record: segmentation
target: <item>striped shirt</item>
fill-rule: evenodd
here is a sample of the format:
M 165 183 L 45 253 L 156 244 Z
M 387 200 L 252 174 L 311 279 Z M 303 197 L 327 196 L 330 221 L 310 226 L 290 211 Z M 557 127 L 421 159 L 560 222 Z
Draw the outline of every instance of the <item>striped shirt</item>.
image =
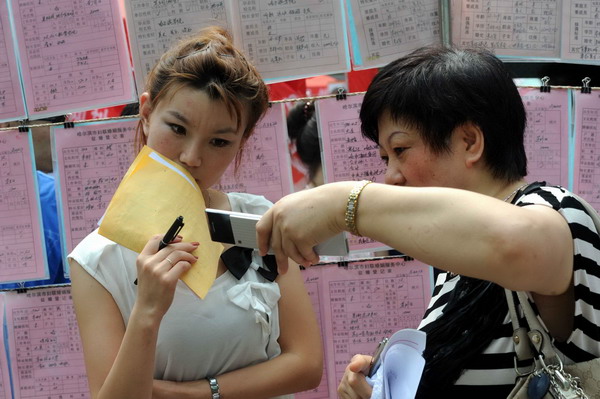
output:
M 589 360 L 600 356 L 600 238 L 591 217 L 587 214 L 582 205 L 563 188 L 552 186 L 544 186 L 518 199 L 515 205 L 522 206 L 536 204 L 549 206 L 558 211 L 568 222 L 573 239 L 574 249 L 574 285 L 575 307 L 574 329 L 567 341 L 554 343 L 564 363 L 568 364 Z M 453 391 L 448 393 L 448 397 L 466 397 L 505 398 L 515 384 L 514 351 L 512 340 L 512 327 L 508 311 L 502 325 L 497 327 L 492 341 L 484 352 L 474 357 L 456 382 Z M 442 272 L 438 277 L 429 307 L 419 327 L 427 331 L 426 326 L 442 315 L 451 292 L 461 277 Z

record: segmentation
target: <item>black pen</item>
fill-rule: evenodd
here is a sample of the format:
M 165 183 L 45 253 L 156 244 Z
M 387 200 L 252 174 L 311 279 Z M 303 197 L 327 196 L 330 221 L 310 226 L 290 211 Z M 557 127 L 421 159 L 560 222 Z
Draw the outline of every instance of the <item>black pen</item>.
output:
M 381 356 L 385 347 L 389 340 L 387 337 L 381 340 L 376 349 L 373 355 L 368 373 L 368 377 L 373 377 L 380 366 L 381 362 Z
M 165 247 L 171 242 L 172 242 L 182 229 L 184 225 L 183 220 L 183 216 L 178 216 L 175 220 L 159 244 L 158 251 L 159 251 Z
M 167 232 L 161 240 L 159 244 L 158 251 L 159 251 L 165 247 L 171 242 L 172 242 L 182 229 L 184 225 L 183 220 L 183 216 L 178 216 L 175 220 Z M 137 285 L 137 277 L 134 282 L 134 285 Z

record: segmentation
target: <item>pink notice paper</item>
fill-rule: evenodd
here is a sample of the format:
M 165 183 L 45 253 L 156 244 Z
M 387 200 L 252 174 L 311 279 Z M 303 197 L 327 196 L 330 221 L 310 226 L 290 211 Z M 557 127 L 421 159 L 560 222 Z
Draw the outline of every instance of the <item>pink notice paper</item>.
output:
M 6 353 L 7 353 L 5 345 L 4 329 L 3 328 L 1 333 L 0 331 L 0 352 L 1 356 L 0 361 L 0 399 L 11 399 L 12 397 L 10 379 L 10 371 L 8 365 Z M 4 320 L 4 304 L 5 298 L 3 293 L 0 297 L 0 320 Z
M 409 1 L 405 0 L 390 1 L 386 0 L 350 0 L 348 5 L 352 7 L 353 24 L 356 28 L 357 43 L 360 49 L 360 54 L 362 59 L 356 60 L 357 54 L 353 54 L 354 62 L 353 69 L 357 70 L 383 66 L 418 47 L 433 44 L 441 44 L 440 15 L 440 2 L 436 0 Z
M 600 61 L 600 25 L 598 25 L 598 17 L 600 14 L 600 6 L 597 2 L 586 0 L 573 0 L 563 2 L 562 23 L 562 47 L 561 58 L 565 60 Z
M 550 184 L 560 185 L 567 187 L 569 183 L 568 169 L 569 145 L 569 91 L 562 89 L 554 89 L 549 93 L 543 93 L 537 88 L 518 88 L 527 112 L 527 125 L 524 140 L 528 164 L 528 174 L 526 178 L 528 182 L 545 181 Z
M 84 399 L 90 398 L 81 342 L 72 302 L 70 286 L 50 289 L 34 289 L 23 293 L 9 292 L 5 294 L 9 352 L 10 356 L 15 398 L 47 399 L 69 398 Z
M 363 137 L 360 128 L 359 112 L 362 103 L 363 95 L 348 96 L 346 100 L 338 100 L 333 98 L 316 101 L 317 116 L 322 146 L 322 159 L 325 182 L 347 181 L 351 180 L 356 181 L 365 179 L 383 183 L 386 169 L 385 163 L 381 160 L 377 144 Z M 367 237 L 359 237 L 348 234 L 350 250 L 356 252 L 388 248 L 388 247 Z
M 78 124 L 73 128 L 53 127 L 52 132 L 55 158 L 59 184 L 59 208 L 62 215 L 62 229 L 65 246 L 65 253 L 69 253 L 84 237 L 98 227 L 98 223 L 113 195 L 135 156 L 134 141 L 138 119 L 128 119 L 105 122 Z
M 60 114 L 110 105 L 132 102 L 135 97 L 130 62 L 118 0 L 99 0 L 47 1 L 13 0 L 12 7 L 28 111 L 31 119 L 38 119 L 43 116 Z
M 600 211 L 600 92 L 594 90 L 589 94 L 583 94 L 579 91 L 574 91 L 575 147 L 574 156 L 573 190 L 589 202 L 596 210 Z
M 309 295 L 315 312 L 322 336 L 324 341 L 326 336 L 322 310 L 325 305 L 323 302 L 323 291 L 322 274 L 325 267 L 321 266 L 314 266 L 301 271 L 304 281 L 304 283 Z M 314 389 L 295 394 L 295 399 L 329 399 L 328 370 L 324 366 L 322 380 L 318 387 Z M 323 364 L 327 365 L 325 349 Z M 323 345 L 327 345 L 326 341 Z
M 31 132 L 24 133 L 13 130 L 8 131 L 0 131 L 0 282 L 35 280 L 39 279 L 48 278 L 48 271 L 42 230 L 41 213 L 39 202 L 39 196 L 31 152 Z
M 549 58 L 558 58 L 560 52 L 561 0 L 535 1 L 489 0 L 472 0 L 468 1 L 452 0 L 450 8 L 451 20 L 451 39 L 452 43 L 461 47 L 483 47 L 493 50 L 495 54 L 503 56 L 514 56 L 526 58 L 542 57 Z
M 162 54 L 175 42 L 183 37 L 196 32 L 203 27 L 210 25 L 219 25 L 227 27 L 227 18 L 224 0 L 180 1 L 164 1 L 128 0 L 124 2 L 126 9 L 128 30 L 138 92 L 142 93 L 145 86 L 145 79 Z
M 291 174 L 291 161 L 289 152 L 284 108 L 283 103 L 273 104 L 258 124 L 254 133 L 248 140 L 244 147 L 242 159 L 236 176 L 233 164 L 227 169 L 216 189 L 227 192 L 242 192 L 263 195 L 271 201 L 275 202 L 284 196 L 291 193 L 293 189 Z
M 8 13 L 7 4 L 6 0 L 0 3 L 0 122 L 14 120 L 22 119 L 26 116 L 25 109 L 16 60 L 13 41 Z
M 385 337 L 389 337 L 398 330 L 406 328 L 417 328 L 423 316 L 431 298 L 430 272 L 431 268 L 416 260 L 406 261 L 402 259 L 387 259 L 359 262 L 350 262 L 346 269 L 336 265 L 324 267 L 322 278 L 323 296 L 322 301 L 325 326 L 325 345 L 329 381 L 330 397 L 336 397 L 336 390 L 346 367 L 354 354 L 372 354 L 380 340 Z
M 235 42 L 252 61 L 263 77 L 270 83 L 298 78 L 350 71 L 350 66 L 344 10 L 341 0 L 266 1 L 252 0 L 241 1 L 229 0 L 226 4 L 231 8 L 232 28 Z

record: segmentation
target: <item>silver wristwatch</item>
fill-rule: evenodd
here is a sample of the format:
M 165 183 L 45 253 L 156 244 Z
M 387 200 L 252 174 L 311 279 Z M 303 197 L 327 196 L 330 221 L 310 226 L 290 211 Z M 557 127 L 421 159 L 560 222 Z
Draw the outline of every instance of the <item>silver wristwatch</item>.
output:
M 207 377 L 206 379 L 208 380 L 211 391 L 212 397 L 212 399 L 221 399 L 218 382 L 217 382 L 216 378 L 212 377 Z

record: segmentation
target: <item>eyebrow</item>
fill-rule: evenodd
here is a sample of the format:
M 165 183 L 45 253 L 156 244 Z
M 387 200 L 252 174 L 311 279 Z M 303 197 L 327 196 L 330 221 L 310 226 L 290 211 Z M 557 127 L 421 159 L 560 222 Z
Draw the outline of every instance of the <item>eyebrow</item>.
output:
M 185 124 L 189 124 L 189 122 L 187 118 L 183 115 L 180 113 L 176 111 L 168 110 L 167 113 L 168 113 L 172 116 L 180 121 Z
M 182 123 L 188 125 L 190 124 L 189 120 L 183 115 L 179 112 L 178 111 L 168 110 L 167 113 L 171 115 L 173 117 L 177 119 Z M 214 132 L 218 134 L 237 133 L 238 132 L 236 128 L 230 127 L 223 127 L 225 128 L 218 129 Z
M 389 144 L 391 143 L 393 138 L 398 134 L 403 133 L 397 130 L 393 132 L 391 132 L 386 141 L 387 144 Z M 380 149 L 382 147 L 380 143 L 379 145 Z
M 404 135 L 408 134 L 404 131 L 400 130 L 397 130 L 393 132 L 388 136 L 387 143 L 389 144 L 395 136 L 400 135 Z

